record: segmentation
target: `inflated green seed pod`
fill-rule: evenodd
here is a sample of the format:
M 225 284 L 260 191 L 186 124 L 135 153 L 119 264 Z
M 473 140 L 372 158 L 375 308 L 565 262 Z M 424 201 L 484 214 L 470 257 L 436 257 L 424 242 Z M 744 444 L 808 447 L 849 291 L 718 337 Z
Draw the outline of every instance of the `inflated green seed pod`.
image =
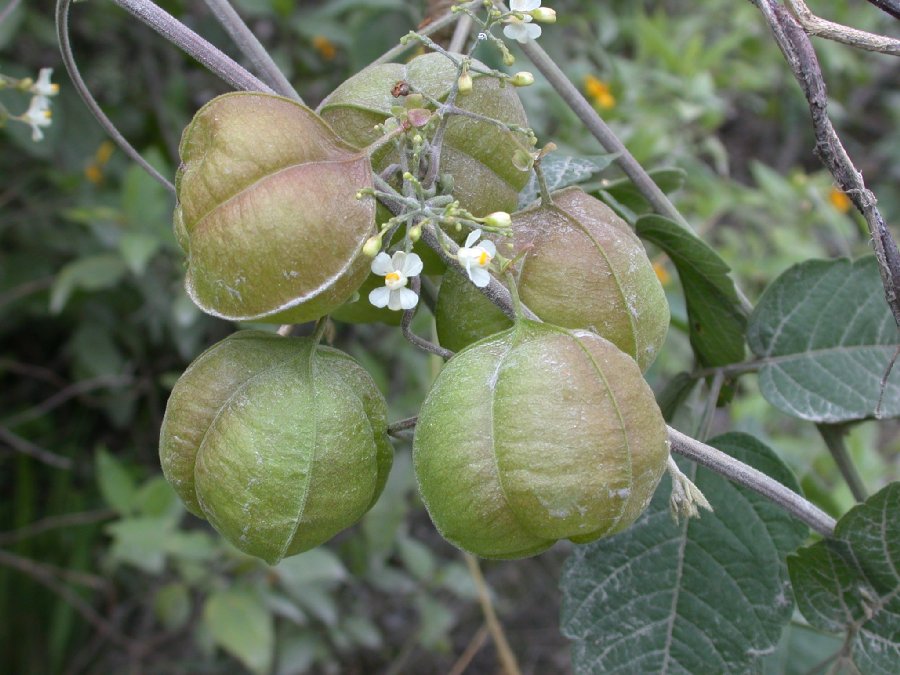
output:
M 344 142 L 313 111 L 289 99 L 260 93 L 238 92 L 217 97 L 200 109 L 184 132 L 180 146 L 181 164 L 176 177 L 177 204 L 174 219 L 177 239 L 187 254 L 186 290 L 195 303 L 206 312 L 226 319 L 297 323 L 319 318 L 346 301 L 367 277 L 369 261 L 361 252 L 365 241 L 374 233 L 375 199 L 356 199 L 357 191 L 373 186 L 372 167 L 366 154 Z
M 507 248 L 509 239 L 497 239 L 498 251 L 510 258 L 518 251 L 525 251 L 519 268 L 518 289 L 522 301 L 544 321 L 564 327 L 591 329 L 636 359 L 643 372 L 653 363 L 665 340 L 670 317 L 667 299 L 641 242 L 628 225 L 603 203 L 575 186 L 552 193 L 552 205 L 539 204 L 512 215 L 513 249 Z M 474 297 L 450 285 L 447 290 L 457 292 L 453 302 L 439 299 L 436 316 L 441 344 L 447 339 L 454 341 L 456 350 L 489 334 L 455 328 L 456 323 L 472 327 L 472 315 L 491 314 L 479 304 L 465 303 L 465 296 Z M 485 326 L 496 330 L 495 323 L 482 319 Z
M 531 148 L 524 134 L 502 131 L 490 123 L 457 115 L 452 117 L 447 126 L 441 157 L 441 173 L 451 175 L 454 185 L 453 193 L 463 207 L 479 216 L 500 210 L 515 210 L 519 191 L 526 185 L 530 175 L 514 157 Z M 456 67 L 443 55 L 432 52 L 412 59 L 408 64 L 381 64 L 368 67 L 342 84 L 323 101 L 317 110 L 340 136 L 358 147 L 365 147 L 377 140 L 381 133 L 374 128 L 391 114 L 391 108 L 403 101 L 391 95 L 396 82 L 405 81 L 415 90 L 444 101 L 457 79 Z M 496 79 L 472 73 L 474 84 L 472 91 L 456 100 L 458 107 L 516 126 L 527 127 L 525 114 L 514 87 L 501 87 Z M 379 171 L 396 160 L 391 149 L 387 147 L 373 157 L 373 164 Z
M 436 329 L 440 345 L 452 351 L 460 351 L 469 345 L 487 336 L 510 328 L 513 322 L 472 284 L 467 277 L 449 268 L 442 277 L 435 310 Z
M 520 320 L 515 327 L 486 339 L 457 354 L 441 371 L 421 408 L 414 437 L 414 465 L 422 498 L 438 531 L 454 545 L 484 558 L 515 558 L 536 554 L 564 537 L 580 543 L 619 532 L 632 524 L 647 506 L 665 468 L 668 455 L 666 425 L 653 396 L 634 360 L 594 333 Z
M 349 355 L 302 338 L 285 338 L 257 331 L 243 331 L 226 338 L 199 356 L 176 383 L 168 402 L 160 436 L 160 459 L 164 474 L 191 512 L 206 519 L 238 549 L 274 564 L 280 559 L 313 548 L 354 523 L 374 504 L 385 484 L 393 456 L 387 433 L 386 402 L 369 375 Z

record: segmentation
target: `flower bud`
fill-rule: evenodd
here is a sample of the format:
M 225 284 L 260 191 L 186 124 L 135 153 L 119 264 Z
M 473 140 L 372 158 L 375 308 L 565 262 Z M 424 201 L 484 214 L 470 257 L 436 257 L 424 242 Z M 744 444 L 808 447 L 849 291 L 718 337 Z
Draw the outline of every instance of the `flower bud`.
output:
M 480 221 L 486 226 L 498 229 L 507 228 L 511 226 L 512 220 L 510 214 L 502 211 L 497 211 L 486 216 Z
M 232 335 L 200 355 L 177 382 L 168 401 L 160 435 L 160 459 L 164 475 L 192 513 L 207 518 L 214 528 L 240 550 L 274 564 L 282 558 L 313 548 L 354 523 L 373 505 L 385 485 L 393 454 L 387 434 L 386 402 L 369 375 L 346 353 L 316 344 L 308 338 L 286 338 L 258 331 L 242 331 Z
M 469 94 L 472 90 L 473 86 L 473 81 L 467 70 L 459 76 L 457 83 L 459 93 L 463 95 Z
M 413 242 L 417 242 L 421 238 L 422 232 L 422 228 L 420 224 L 416 224 L 409 229 L 408 233 L 409 239 Z
M 535 21 L 541 23 L 555 23 L 557 19 L 556 12 L 555 10 L 551 8 L 540 7 L 531 11 L 530 14 Z
M 520 71 L 513 76 L 509 81 L 513 86 L 522 87 L 529 86 L 534 83 L 534 78 L 533 74 L 527 71 Z
M 374 258 L 380 251 L 382 246 L 382 239 L 381 235 L 375 235 L 367 240 L 363 248 L 363 252 L 366 256 Z
M 502 58 L 504 65 L 508 66 L 512 66 L 515 62 L 515 56 L 504 47 Z

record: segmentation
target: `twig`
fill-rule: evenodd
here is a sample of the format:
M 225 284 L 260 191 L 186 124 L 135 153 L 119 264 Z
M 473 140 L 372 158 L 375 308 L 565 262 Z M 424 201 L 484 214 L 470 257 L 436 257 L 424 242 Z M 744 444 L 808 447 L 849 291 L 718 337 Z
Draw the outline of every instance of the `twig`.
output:
M 847 430 L 846 425 L 816 424 L 817 428 L 832 456 L 840 472 L 857 502 L 864 502 L 868 497 L 868 493 L 850 457 L 844 440 Z
M 813 46 L 803 28 L 783 6 L 771 0 L 753 0 L 765 18 L 790 68 L 801 87 L 809 104 L 816 141 L 815 153 L 832 174 L 838 186 L 851 200 L 865 218 L 872 239 L 886 299 L 896 322 L 900 327 L 900 252 L 877 207 L 875 195 L 866 188 L 863 178 L 852 162 L 842 144 L 827 114 L 827 96 L 823 78 Z
M 739 484 L 749 488 L 771 500 L 791 514 L 804 522 L 817 532 L 827 537 L 833 536 L 836 521 L 813 504 L 801 496 L 765 474 L 733 458 L 719 450 L 687 436 L 668 426 L 668 433 L 672 451 L 708 468 Z
M 302 104 L 303 100 L 278 67 L 268 52 L 227 0 L 205 0 L 206 4 L 237 45 L 246 58 L 250 60 L 257 72 L 263 76 L 276 92 L 286 97 L 291 98 Z
M 0 13 L 0 25 L 14 12 L 21 3 L 21 0 L 11 0 L 3 9 Z
M 450 25 L 461 18 L 462 12 L 447 12 L 439 18 L 435 20 L 417 32 L 421 36 L 427 36 L 435 33 Z M 376 65 L 389 62 L 401 55 L 406 51 L 414 46 L 410 41 L 405 44 L 399 44 L 389 50 L 373 61 L 370 65 Z M 473 9 L 482 5 L 482 0 L 474 0 L 462 6 L 463 7 Z
M 469 15 L 463 14 L 456 25 L 453 35 L 447 49 L 450 52 L 461 53 L 467 40 L 473 24 L 472 18 Z
M 0 564 L 20 571 L 57 594 L 68 603 L 87 621 L 91 624 L 106 637 L 117 645 L 126 649 L 129 653 L 140 654 L 142 650 L 140 644 L 119 633 L 116 628 L 96 612 L 94 608 L 73 591 L 57 579 L 51 571 L 41 564 L 0 549 Z
M 498 652 L 498 656 L 506 675 L 522 675 L 517 662 L 506 638 L 502 625 L 497 618 L 486 582 L 481 572 L 477 559 L 469 553 L 463 553 L 466 564 L 478 590 L 479 599 L 485 618 L 487 626 Z
M 868 2 L 897 19 L 900 19 L 900 0 L 868 0 Z
M 401 329 L 404 336 L 409 342 L 423 350 L 437 355 L 444 359 L 450 359 L 454 354 L 454 352 L 424 339 L 413 333 L 410 327 L 415 312 L 415 308 L 404 311 L 401 321 Z M 411 290 L 419 295 L 421 291 L 420 281 L 418 276 L 411 278 Z
M 821 37 L 842 43 L 854 47 L 871 51 L 894 55 L 900 55 L 900 40 L 856 29 L 825 20 L 815 15 L 802 0 L 786 0 L 791 12 L 801 25 L 807 34 Z
M 14 427 L 42 416 L 58 407 L 71 398 L 96 390 L 128 385 L 134 382 L 132 375 L 105 375 L 99 377 L 74 383 L 66 387 L 37 405 L 0 421 L 1 424 L 7 427 Z
M 55 278 L 51 276 L 30 280 L 8 290 L 0 295 L 0 308 L 8 304 L 34 293 L 39 292 L 51 287 Z
M 15 530 L 0 532 L 0 546 L 7 546 L 55 529 L 72 527 L 92 524 L 115 517 L 117 513 L 111 509 L 99 510 L 65 514 L 57 516 L 50 516 L 21 527 Z
M 411 417 L 389 424 L 387 428 L 387 432 L 389 435 L 396 436 L 401 432 L 414 429 L 417 422 L 418 417 Z
M 0 426 L 0 441 L 6 444 L 14 450 L 29 456 L 50 466 L 61 469 L 67 470 L 71 470 L 73 466 L 73 461 L 69 458 L 61 456 L 34 444 L 10 431 L 4 427 Z
M 463 652 L 448 672 L 447 675 L 461 675 L 465 672 L 472 660 L 484 645 L 489 635 L 489 631 L 486 625 L 483 625 L 474 635 Z

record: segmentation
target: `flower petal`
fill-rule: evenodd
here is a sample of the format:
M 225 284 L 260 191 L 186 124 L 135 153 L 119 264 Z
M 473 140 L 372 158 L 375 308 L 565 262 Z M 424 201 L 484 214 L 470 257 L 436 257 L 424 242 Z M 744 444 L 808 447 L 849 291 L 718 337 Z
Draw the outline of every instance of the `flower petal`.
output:
M 400 290 L 404 289 L 394 289 L 396 290 L 390 291 L 390 295 L 388 305 L 389 310 L 396 311 L 401 309 L 400 294 Z
M 495 257 L 497 253 L 495 243 L 489 240 L 483 240 L 480 245 L 486 251 L 491 258 Z
M 407 288 L 403 288 L 395 292 L 399 299 L 400 307 L 404 310 L 408 310 L 413 308 L 417 305 L 418 299 L 418 294 Z
M 475 286 L 481 288 L 486 287 L 490 282 L 491 276 L 487 270 L 487 269 L 479 267 L 474 267 L 468 271 L 470 279 Z
M 482 229 L 477 229 L 469 233 L 465 241 L 464 247 L 468 248 L 472 247 L 475 243 L 481 237 L 482 233 Z
M 390 256 L 384 252 L 380 252 L 373 260 L 371 264 L 371 269 L 373 273 L 383 276 L 395 270 L 392 265 Z
M 510 9 L 513 11 L 527 12 L 536 9 L 541 6 L 542 0 L 511 0 L 510 5 Z
M 523 26 L 525 33 L 525 39 L 520 38 L 522 37 L 517 38 L 519 42 L 524 43 L 530 40 L 536 40 L 542 33 L 542 27 L 539 25 L 531 24 L 527 24 Z
M 402 271 L 407 255 L 404 251 L 398 251 L 393 254 L 391 260 L 394 271 Z
M 402 269 L 400 268 L 401 273 L 408 277 L 417 276 L 422 272 L 423 266 L 421 258 L 416 253 L 411 253 L 406 256 Z
M 391 293 L 387 287 L 384 286 L 371 290 L 368 297 L 370 303 L 376 307 L 382 308 L 388 305 Z

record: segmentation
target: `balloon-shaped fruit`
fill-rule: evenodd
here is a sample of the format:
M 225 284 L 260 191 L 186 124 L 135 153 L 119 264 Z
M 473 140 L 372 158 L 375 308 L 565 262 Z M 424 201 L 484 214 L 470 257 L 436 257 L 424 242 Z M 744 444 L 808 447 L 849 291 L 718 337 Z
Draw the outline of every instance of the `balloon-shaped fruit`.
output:
M 665 423 L 653 395 L 634 360 L 594 333 L 519 320 L 516 326 L 473 345 L 450 360 L 439 375 L 420 410 L 414 440 L 414 465 L 422 498 L 437 529 L 450 543 L 484 558 L 514 558 L 537 554 L 563 538 L 582 543 L 621 531 L 635 521 L 648 504 L 666 466 L 669 451 Z
M 498 251 L 510 258 L 517 251 L 525 251 L 519 266 L 518 291 L 523 303 L 543 320 L 562 327 L 590 329 L 610 341 L 637 361 L 643 372 L 650 366 L 665 341 L 670 315 L 665 293 L 641 242 L 628 225 L 603 203 L 574 186 L 552 193 L 552 204 L 538 204 L 512 215 L 513 240 L 497 238 Z M 461 292 L 453 282 L 446 289 L 463 300 L 446 301 L 439 298 L 436 318 L 441 345 L 448 339 L 458 349 L 490 333 L 457 328 L 461 324 L 472 325 L 472 315 L 491 313 L 490 309 L 464 302 L 464 295 L 473 297 L 471 289 Z
M 522 163 L 522 152 L 532 150 L 525 134 L 504 131 L 489 122 L 455 114 L 448 122 L 442 147 L 440 172 L 451 176 L 454 184 L 453 193 L 463 206 L 479 217 L 498 210 L 511 211 L 515 209 L 519 192 L 527 183 L 530 173 Z M 457 69 L 444 55 L 432 52 L 413 59 L 407 64 L 390 63 L 370 66 L 343 83 L 322 102 L 317 110 L 342 138 L 359 147 L 366 147 L 382 135 L 374 127 L 390 117 L 392 108 L 402 104 L 404 97 L 395 97 L 397 83 L 404 82 L 414 92 L 421 92 L 433 99 L 444 101 L 457 79 Z M 456 97 L 456 105 L 465 110 L 515 126 L 526 127 L 528 123 L 514 86 L 501 86 L 495 78 L 480 75 L 472 71 L 473 87 L 470 93 Z M 373 156 L 373 164 L 378 171 L 397 160 L 389 146 Z M 486 68 L 476 61 L 473 67 Z
M 357 521 L 374 503 L 383 489 L 392 461 L 392 451 L 387 434 L 386 403 L 369 375 L 350 356 L 305 338 L 287 338 L 257 331 L 243 331 L 226 338 L 199 356 L 177 382 L 169 399 L 161 431 L 160 458 L 164 474 L 191 512 L 206 519 L 237 548 L 271 563 L 317 546 Z
M 365 154 L 342 141 L 313 111 L 289 99 L 267 94 L 242 92 L 218 96 L 199 110 L 183 134 L 180 146 L 181 164 L 176 177 L 177 203 L 174 219 L 176 235 L 187 256 L 186 288 L 191 298 L 204 311 L 226 319 L 294 323 L 317 319 L 343 303 L 358 289 L 368 273 L 369 259 L 361 252 L 365 242 L 374 232 L 375 200 L 355 198 L 359 190 L 373 186 L 371 163 Z

